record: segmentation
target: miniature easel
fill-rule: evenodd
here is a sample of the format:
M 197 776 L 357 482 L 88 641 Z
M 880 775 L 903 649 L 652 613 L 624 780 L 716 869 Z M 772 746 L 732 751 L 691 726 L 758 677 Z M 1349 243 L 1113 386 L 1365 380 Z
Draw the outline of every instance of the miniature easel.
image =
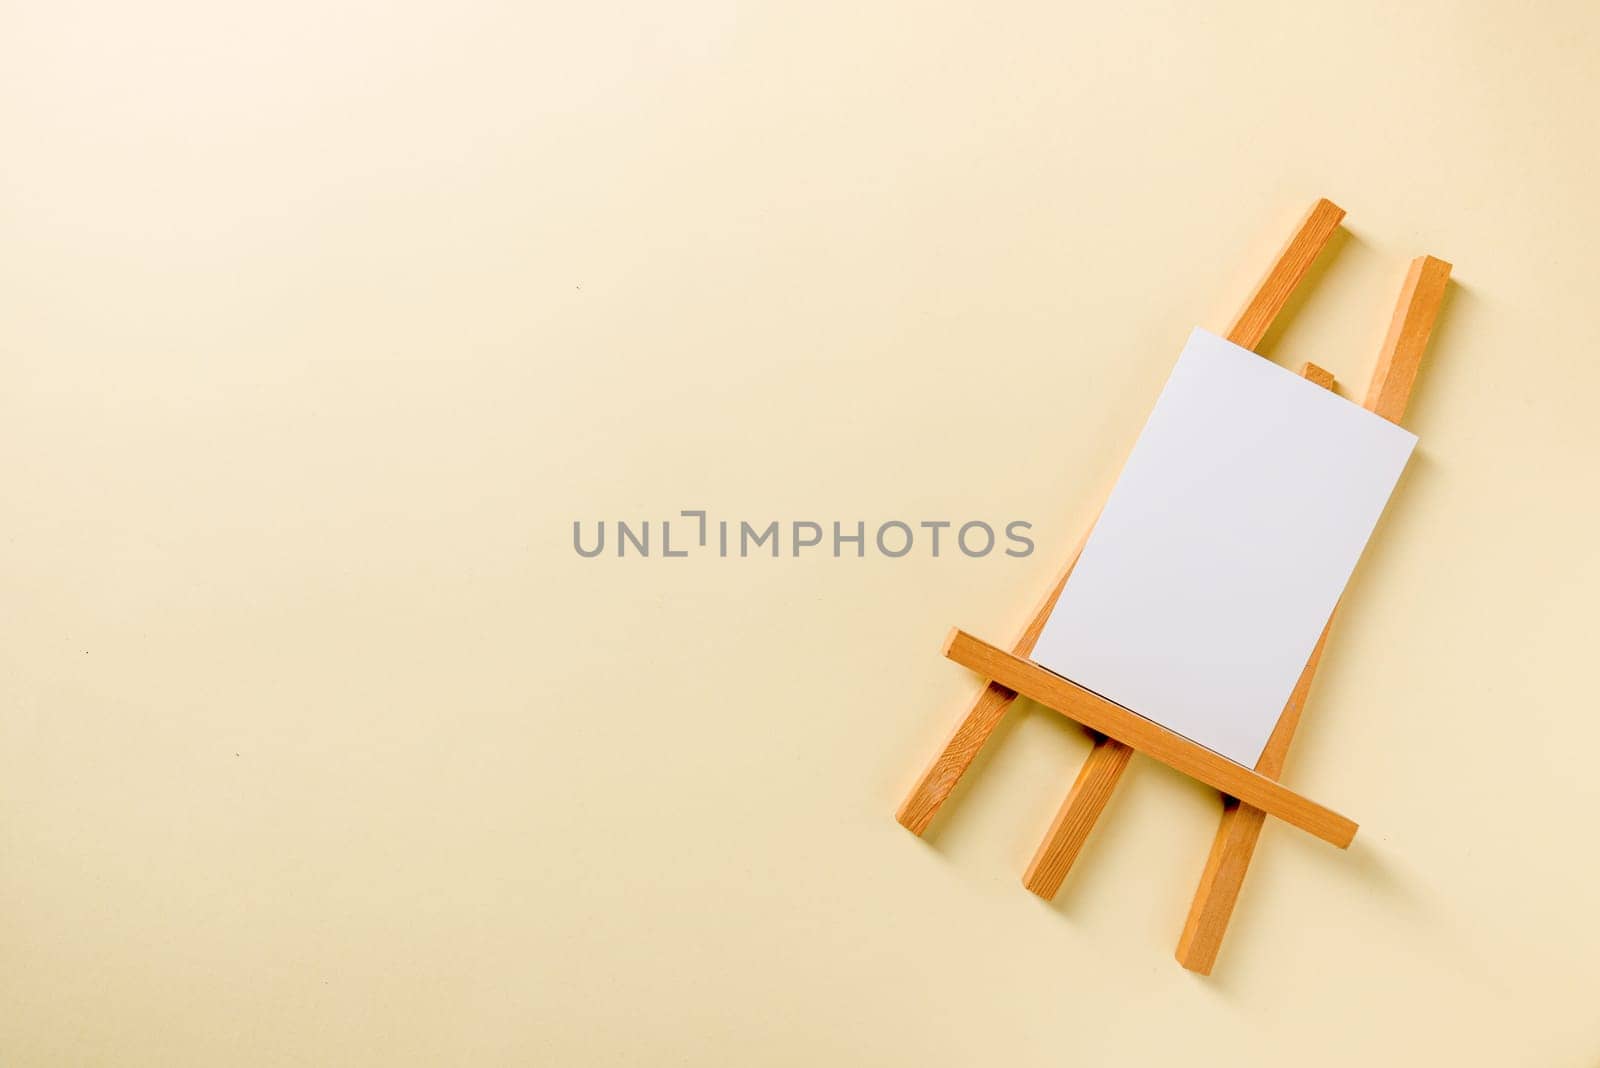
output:
M 921 836 L 1019 693 L 1076 721 L 1095 734 L 1095 744 L 1024 875 L 1024 886 L 1043 898 L 1054 897 L 1136 749 L 1223 792 L 1224 812 L 1175 955 L 1184 968 L 1210 974 L 1266 815 L 1272 814 L 1344 849 L 1353 840 L 1356 824 L 1277 783 L 1326 642 L 1330 621 L 1314 649 L 1253 772 L 1029 662 L 1028 658 L 1081 552 L 1082 542 L 1009 653 L 956 629 L 946 641 L 944 655 L 991 680 L 898 810 L 898 822 Z M 1402 418 L 1448 280 L 1451 264 L 1425 255 L 1412 262 L 1369 388 L 1364 407 L 1396 423 Z M 1317 203 L 1226 335 L 1231 342 L 1255 349 L 1342 220 L 1344 211 L 1324 198 Z M 1335 388 L 1332 374 L 1308 362 L 1302 374 L 1325 388 Z

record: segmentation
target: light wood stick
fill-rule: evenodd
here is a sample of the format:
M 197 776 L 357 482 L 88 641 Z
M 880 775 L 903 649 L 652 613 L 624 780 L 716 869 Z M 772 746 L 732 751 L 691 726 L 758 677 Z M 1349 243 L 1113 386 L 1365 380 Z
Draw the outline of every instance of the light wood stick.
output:
M 1228 331 L 1226 339 L 1252 351 L 1259 345 L 1294 291 L 1310 269 L 1317 256 L 1337 229 L 1345 214 L 1343 209 L 1324 198 L 1317 202 L 1298 231 L 1281 253 L 1277 261 Z
M 1082 849 L 1117 785 L 1133 751 L 1116 740 L 1099 737 L 1024 873 L 1023 886 L 1048 901 L 1053 899 Z M 1334 389 L 1334 375 L 1309 361 L 1302 369 L 1302 376 L 1326 389 Z
M 946 638 L 944 656 L 1091 729 L 1115 739 L 1233 797 L 1237 797 L 1339 848 L 1347 847 L 1358 829 L 1354 822 L 1268 778 L 1038 666 L 957 629 Z
M 917 836 L 922 834 L 990 736 L 1018 694 L 991 680 L 897 811 L 897 821 Z M 1018 656 L 1030 656 L 1044 625 L 1077 561 L 1082 549 L 1081 541 L 1013 647 Z
M 1024 873 L 1023 884 L 1030 891 L 1048 900 L 1054 897 L 1087 840 L 1128 765 L 1131 753 L 1115 739 L 1097 738 L 1073 784 Z M 1254 350 L 1343 218 L 1344 211 L 1325 199 L 1319 201 L 1230 329 L 1226 339 L 1245 348 Z M 1332 376 L 1316 367 L 1329 380 L 1324 388 L 1331 388 Z
M 1226 797 L 1224 811 L 1174 956 L 1187 969 L 1208 975 L 1212 971 L 1265 819 L 1260 808 Z M 1396 423 L 1402 418 L 1448 282 L 1451 264 L 1425 255 L 1412 262 L 1372 378 L 1365 407 Z M 1255 768 L 1263 775 L 1275 779 L 1280 775 L 1332 625 L 1330 618 Z
M 917 835 L 922 835 L 1004 716 L 1017 693 L 992 682 L 986 686 L 903 801 L 895 816 L 900 824 Z M 1256 290 L 1228 333 L 1228 339 L 1252 349 L 1258 344 L 1344 216 L 1344 210 L 1325 198 L 1317 202 Z M 1018 656 L 1028 657 L 1082 549 L 1080 544 L 1012 649 Z
M 1098 735 L 1093 748 L 1083 763 L 1073 784 L 1024 873 L 1023 886 L 1048 901 L 1054 898 L 1111 796 L 1133 754 L 1129 745 Z
M 1334 375 L 1328 371 L 1311 362 L 1306 362 L 1302 368 L 1301 375 L 1314 384 L 1331 391 L 1335 390 L 1336 382 Z

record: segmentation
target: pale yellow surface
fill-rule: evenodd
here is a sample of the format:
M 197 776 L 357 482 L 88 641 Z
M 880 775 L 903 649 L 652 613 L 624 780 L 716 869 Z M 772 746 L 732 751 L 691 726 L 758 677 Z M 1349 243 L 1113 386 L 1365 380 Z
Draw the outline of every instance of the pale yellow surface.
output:
M 1600 578 L 1600 338 L 1595 305 L 1600 17 L 1592 4 L 1122 5 L 79 3 L 11 1 L 0 27 L 0 1063 L 7 1065 L 1381 1065 L 1594 1065 L 1600 1057 L 1600 728 L 1592 684 Z M 1317 195 L 1352 213 L 1312 291 L 1265 347 L 1286 365 L 1314 358 L 1360 396 L 1409 258 L 1426 251 L 1455 262 L 1456 278 L 1408 420 L 1423 442 L 1348 597 L 1285 779 L 1363 824 L 1348 854 L 1270 822 L 1215 977 L 1185 974 L 1170 956 L 1216 820 L 1215 795 L 1139 757 L 1055 907 L 1024 893 L 1018 877 L 1088 745 L 1076 728 L 1033 706 L 1019 710 L 923 843 L 893 823 L 894 806 L 977 686 L 937 651 L 951 623 L 1002 640 L 1018 628 L 1115 472 L 1191 325 L 1221 328 Z M 1040 548 L 1031 558 L 579 560 L 571 521 L 660 519 L 695 506 L 727 519 L 1029 519 Z

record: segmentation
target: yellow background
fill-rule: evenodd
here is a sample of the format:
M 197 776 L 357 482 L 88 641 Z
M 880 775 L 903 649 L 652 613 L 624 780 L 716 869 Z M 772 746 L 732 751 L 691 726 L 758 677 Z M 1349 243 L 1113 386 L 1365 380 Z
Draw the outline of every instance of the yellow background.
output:
M 0 24 L 0 1061 L 7 1065 L 787 1065 L 1348 1064 L 1594 1065 L 1600 1052 L 1594 605 L 1600 601 L 1600 336 L 1594 315 L 1599 15 L 1590 3 L 1235 5 L 13 3 Z M 894 824 L 893 808 L 976 688 L 937 648 L 951 623 L 1000 640 L 1019 627 L 1113 476 L 1192 324 L 1223 328 L 1310 203 L 1325 194 L 1350 210 L 1347 228 L 1263 351 L 1289 366 L 1314 358 L 1361 396 L 1409 259 L 1429 251 L 1457 270 L 1408 420 L 1422 444 L 1352 586 L 1286 779 L 1363 824 L 1348 854 L 1270 822 L 1215 977 L 1185 974 L 1170 956 L 1217 818 L 1214 794 L 1141 758 L 1054 907 L 1022 891 L 1018 876 L 1088 746 L 1078 729 L 1031 705 L 1014 714 L 924 843 Z M 729 520 L 1029 519 L 1039 548 L 1030 558 L 579 560 L 571 521 L 662 519 L 699 506 Z

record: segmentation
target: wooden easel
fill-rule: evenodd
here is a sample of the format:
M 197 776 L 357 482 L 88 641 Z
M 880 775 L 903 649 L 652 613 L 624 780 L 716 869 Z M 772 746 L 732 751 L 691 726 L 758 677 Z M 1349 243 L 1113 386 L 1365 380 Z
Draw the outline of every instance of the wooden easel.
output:
M 1142 752 L 1222 792 L 1223 815 L 1175 954 L 1185 969 L 1210 974 L 1267 814 L 1272 814 L 1343 849 L 1354 838 L 1356 824 L 1277 783 L 1321 657 L 1331 619 L 1314 649 L 1254 770 L 1233 762 L 1033 664 L 1028 658 L 1082 549 L 1082 542 L 1009 653 L 956 629 L 946 641 L 944 655 L 990 680 L 897 812 L 897 821 L 920 837 L 1019 693 L 1070 718 L 1094 732 L 1095 744 L 1024 875 L 1024 886 L 1041 897 L 1052 899 L 1076 859 L 1135 751 Z M 1365 400 L 1366 408 L 1396 423 L 1402 418 L 1452 267 L 1428 255 L 1412 261 Z M 1344 211 L 1324 198 L 1315 205 L 1226 335 L 1231 342 L 1255 349 L 1344 217 Z M 1334 376 L 1309 362 L 1301 373 L 1324 388 L 1334 389 Z

